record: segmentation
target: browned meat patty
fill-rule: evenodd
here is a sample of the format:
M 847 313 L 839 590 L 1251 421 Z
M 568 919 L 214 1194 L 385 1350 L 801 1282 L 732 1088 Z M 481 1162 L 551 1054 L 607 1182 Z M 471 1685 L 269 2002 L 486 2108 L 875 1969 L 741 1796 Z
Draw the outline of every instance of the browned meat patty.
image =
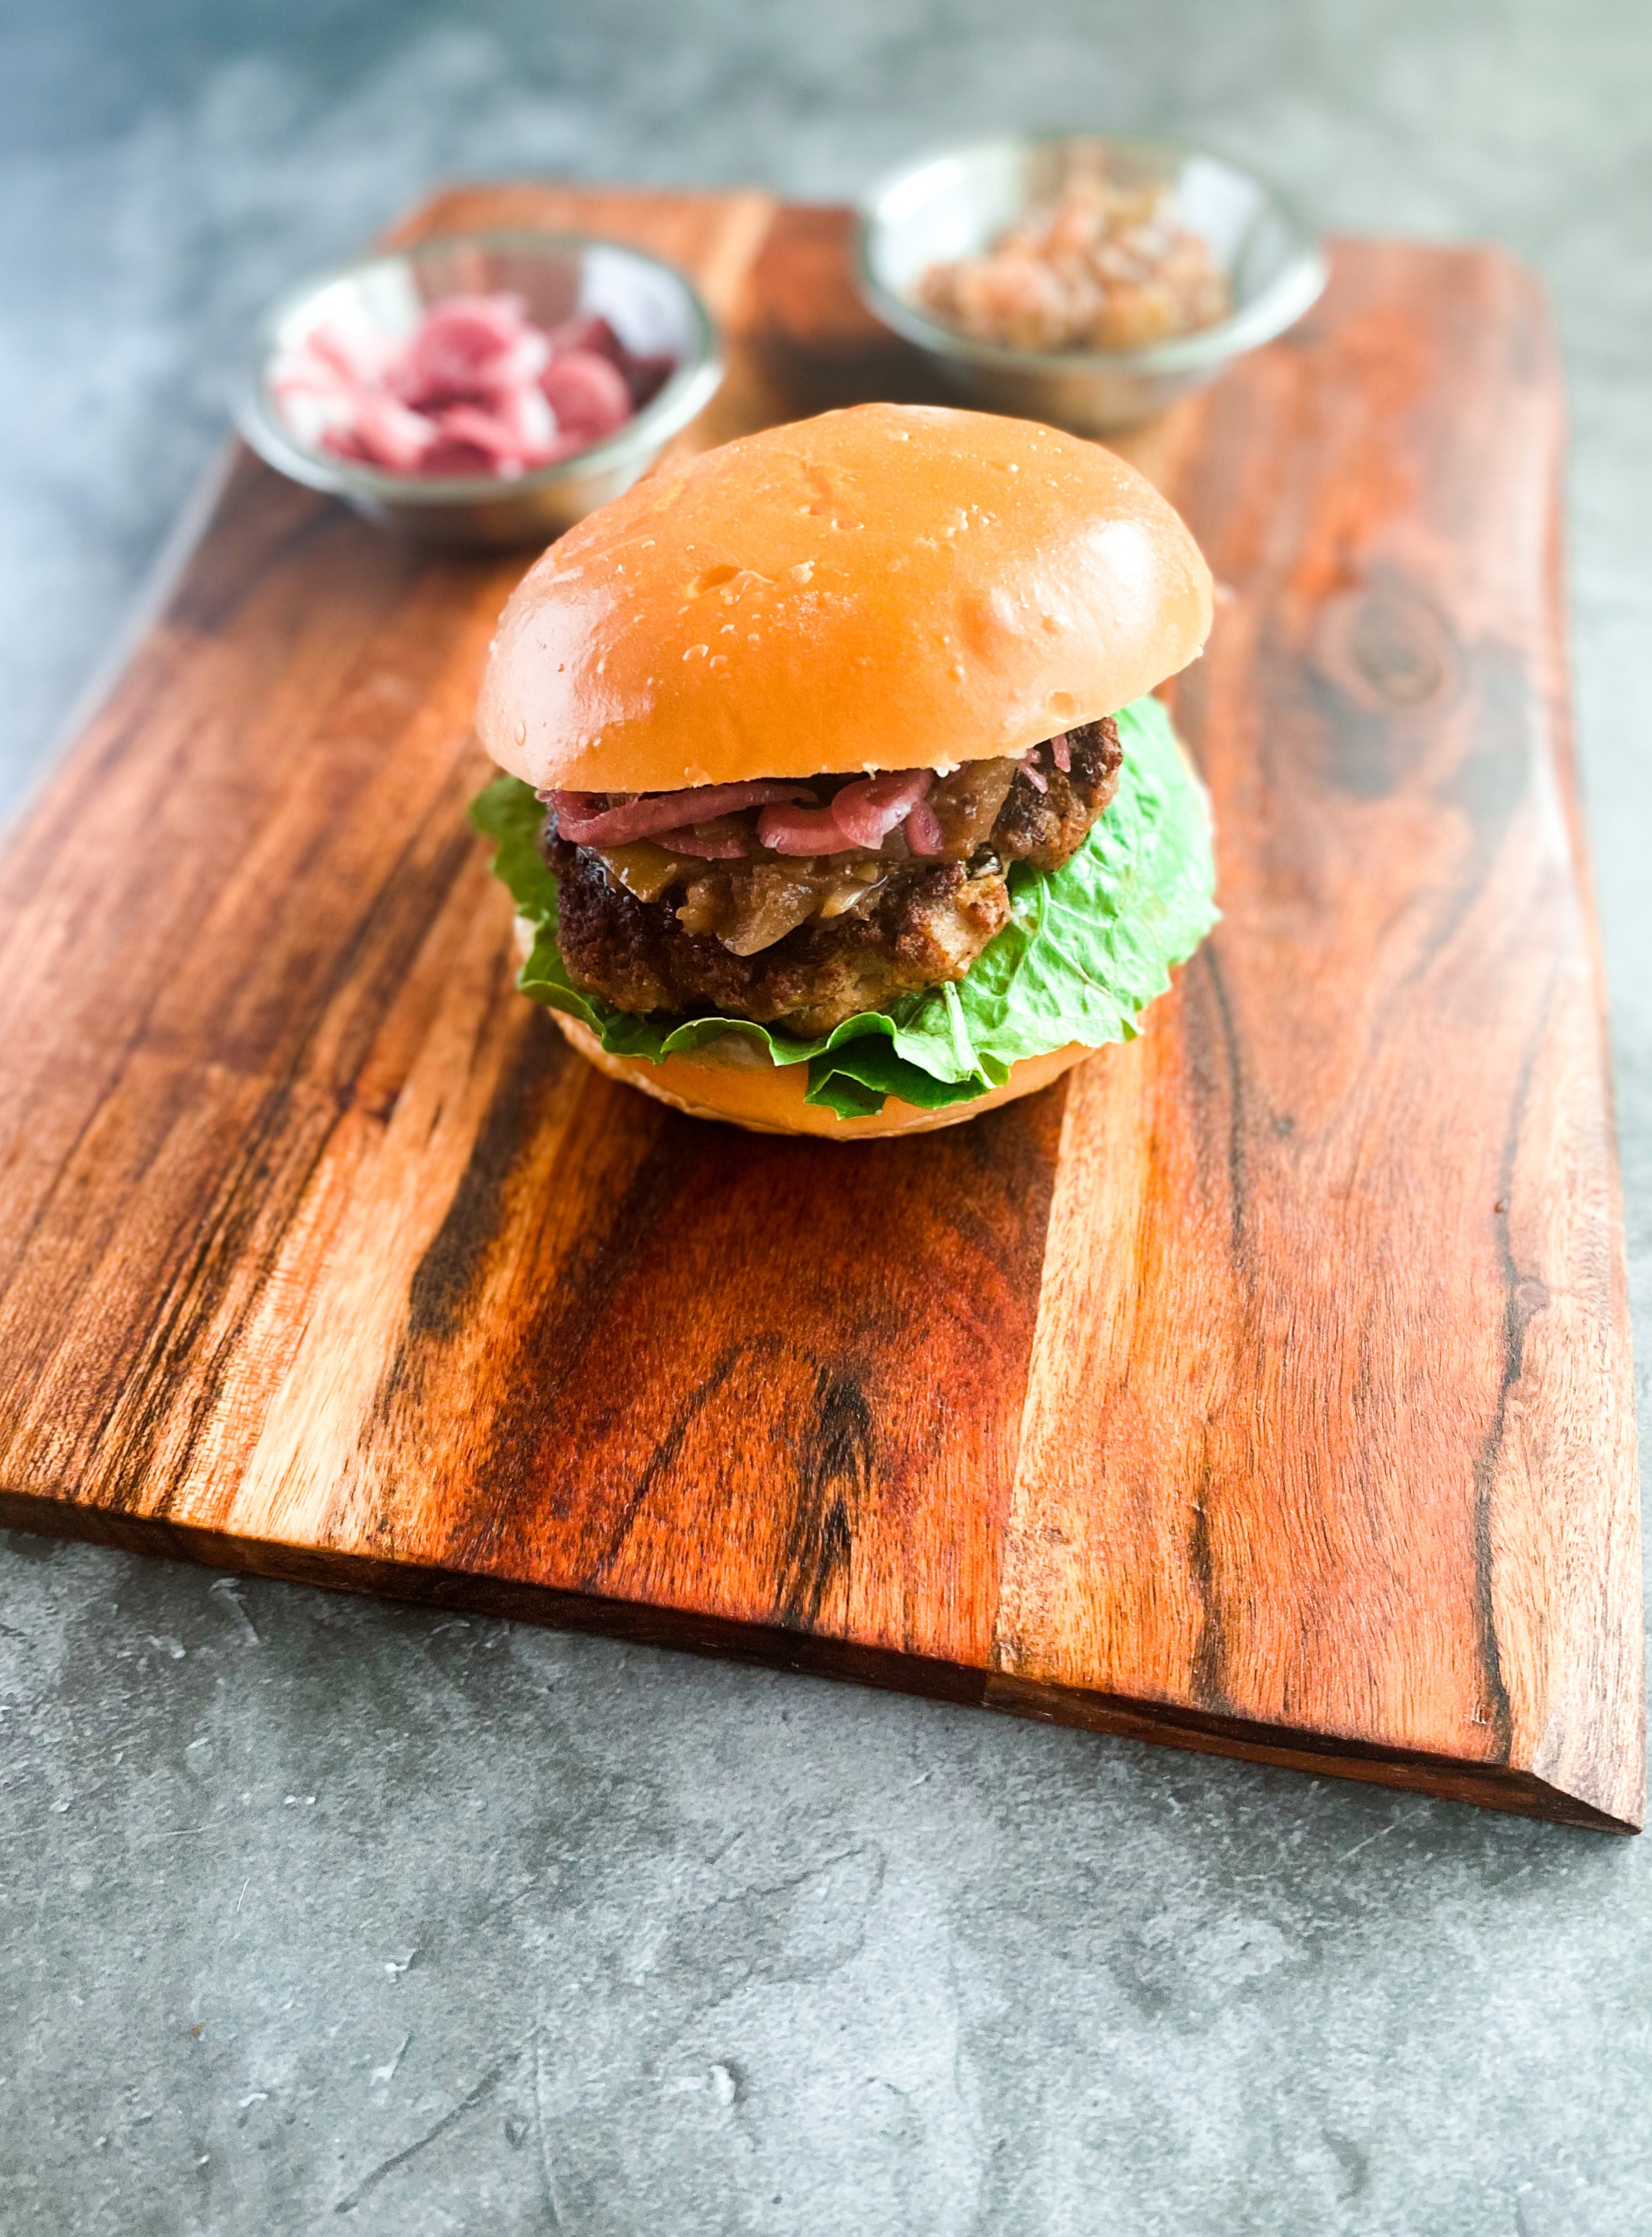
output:
M 644 902 L 611 883 L 591 855 L 558 841 L 550 859 L 559 881 L 559 946 L 576 982 L 628 1013 L 723 1013 L 779 1025 L 804 1037 L 818 1034 L 860 1011 L 884 1006 L 905 992 L 964 976 L 970 962 L 1008 917 L 1008 894 L 1001 871 L 974 874 L 961 863 L 915 866 L 891 880 L 869 905 L 828 921 L 808 921 L 756 955 L 736 955 L 714 936 L 689 933 L 667 903 Z
M 1123 755 L 1111 718 L 1068 734 L 1069 771 L 1041 756 L 1044 790 L 1013 760 L 968 763 L 931 794 L 949 860 L 922 862 L 894 853 L 800 860 L 769 856 L 740 862 L 655 863 L 641 898 L 637 863 L 560 841 L 548 819 L 543 849 L 559 885 L 559 946 L 574 981 L 621 1010 L 638 1014 L 725 1013 L 813 1037 L 862 1010 L 887 1006 L 903 993 L 961 978 L 1009 914 L 1007 868 L 1019 859 L 1050 872 L 1074 854 L 1113 795 Z

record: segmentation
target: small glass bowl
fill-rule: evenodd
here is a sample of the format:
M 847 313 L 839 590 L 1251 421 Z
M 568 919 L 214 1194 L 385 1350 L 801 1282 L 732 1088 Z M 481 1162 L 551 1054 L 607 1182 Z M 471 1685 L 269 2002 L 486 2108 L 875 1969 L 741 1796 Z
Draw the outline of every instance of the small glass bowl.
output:
M 1094 434 L 1135 424 L 1217 377 L 1232 358 L 1278 336 L 1304 314 L 1325 286 L 1326 265 L 1316 241 L 1279 196 L 1259 178 L 1216 155 L 1173 142 L 1077 135 L 1024 135 L 978 142 L 924 158 L 882 179 L 860 203 L 856 275 L 863 299 L 882 321 L 920 349 L 946 379 L 977 405 Z M 1112 353 L 1023 351 L 975 340 L 930 315 L 912 300 L 918 280 L 931 264 L 981 254 L 1032 205 L 1056 197 L 1071 171 L 1083 166 L 1128 185 L 1170 188 L 1181 223 L 1204 237 L 1229 280 L 1233 308 L 1220 322 L 1138 350 Z
M 270 465 L 301 484 L 338 496 L 367 518 L 429 541 L 477 547 L 545 542 L 631 485 L 715 394 L 724 373 L 716 327 L 696 289 L 675 267 L 634 248 L 592 237 L 524 231 L 492 231 L 442 237 L 350 263 L 288 293 L 265 315 L 234 399 L 235 419 L 246 439 Z M 322 320 L 343 313 L 397 335 L 411 333 L 427 305 L 453 294 L 503 292 L 522 296 L 532 320 L 548 327 L 587 313 L 605 316 L 627 346 L 640 354 L 671 354 L 677 365 L 663 386 L 622 428 L 585 450 L 514 478 L 489 476 L 417 477 L 397 474 L 307 448 L 296 440 L 268 384 L 272 363 Z

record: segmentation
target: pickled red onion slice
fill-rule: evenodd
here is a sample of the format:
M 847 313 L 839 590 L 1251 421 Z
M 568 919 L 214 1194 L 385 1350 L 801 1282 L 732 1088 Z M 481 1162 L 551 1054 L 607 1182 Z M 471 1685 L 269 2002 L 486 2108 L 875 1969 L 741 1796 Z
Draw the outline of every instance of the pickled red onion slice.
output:
M 914 854 L 921 857 L 938 856 L 943 852 L 944 837 L 939 818 L 927 800 L 921 800 L 914 805 L 906 820 L 904 829 L 909 847 Z
M 522 298 L 505 294 L 491 296 L 453 295 L 429 307 L 391 373 L 392 386 L 403 401 L 425 411 L 450 403 L 501 399 L 532 386 L 551 362 L 552 346 L 545 333 L 529 324 Z
M 319 439 L 321 446 L 340 455 L 400 472 L 415 472 L 424 470 L 440 432 L 431 421 L 391 398 L 360 392 L 353 398 L 349 415 L 323 428 Z
M 631 392 L 623 373 L 607 358 L 589 351 L 573 350 L 552 360 L 539 377 L 539 391 L 555 413 L 557 425 L 567 431 L 578 432 L 587 442 L 595 442 L 623 425 L 634 414 Z
M 1048 741 L 1055 769 L 1064 773 L 1069 773 L 1071 769 L 1071 754 L 1067 734 L 1057 734 Z
M 847 850 L 854 842 L 848 839 L 836 819 L 833 808 L 768 807 L 760 813 L 757 827 L 762 845 L 780 855 L 800 856 L 829 854 Z
M 350 386 L 374 387 L 382 382 L 395 353 L 395 345 L 386 338 L 347 327 L 337 320 L 321 320 L 307 334 L 301 351 L 315 362 L 324 377 L 329 376 Z
M 934 772 L 927 769 L 888 774 L 856 782 L 842 789 L 831 802 L 831 812 L 849 844 L 870 849 L 878 848 L 888 833 L 904 822 L 913 808 L 926 798 L 935 782 Z
M 492 408 L 468 403 L 450 405 L 437 415 L 435 424 L 439 432 L 440 445 L 468 445 L 481 459 L 480 470 L 511 478 L 549 458 L 557 437 L 557 426 L 549 406 L 536 389 L 529 389 L 522 393 L 504 397 Z
M 761 842 L 773 852 L 791 855 L 829 855 L 856 849 L 876 850 L 891 830 L 908 821 L 915 808 L 924 802 L 935 780 L 932 770 L 893 772 L 844 786 L 824 809 L 768 808 L 757 820 Z M 940 828 L 930 814 L 937 845 Z
M 593 813 L 586 804 L 591 796 L 576 792 L 553 791 L 544 796 L 556 813 L 558 834 L 573 845 L 616 845 L 687 828 L 684 813 L 694 815 L 697 825 L 745 808 L 776 802 L 809 802 L 813 796 L 807 787 L 797 783 L 766 780 L 695 789 L 691 791 L 648 795 Z
M 667 353 L 635 353 L 621 340 L 608 320 L 598 313 L 577 316 L 547 331 L 553 353 L 559 359 L 572 352 L 592 353 L 611 362 L 624 378 L 633 409 L 640 410 L 659 391 L 676 367 L 676 360 Z

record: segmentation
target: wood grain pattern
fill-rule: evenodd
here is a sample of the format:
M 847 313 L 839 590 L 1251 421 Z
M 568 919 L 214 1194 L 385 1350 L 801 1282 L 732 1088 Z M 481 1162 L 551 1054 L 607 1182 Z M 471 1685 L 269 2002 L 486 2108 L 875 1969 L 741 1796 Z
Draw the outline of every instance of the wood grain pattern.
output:
M 0 1511 L 6 1520 L 268 1572 L 586 1625 L 1607 1827 L 1638 1825 L 1642 1795 L 1639 1549 L 1627 1318 L 1595 943 L 1569 762 L 1555 534 L 1562 410 L 1546 313 L 1532 280 L 1497 252 L 1346 243 L 1313 320 L 1131 445 L 1191 520 L 1224 587 L 1218 631 L 1177 708 L 1216 798 L 1225 921 L 1139 1042 L 968 1128 L 853 1149 L 748 1138 L 682 1119 L 584 1067 L 511 986 L 507 908 L 462 817 L 481 770 L 467 724 L 491 624 L 522 561 L 415 555 L 237 456 L 196 548 L 123 676 L 0 859 Z M 729 329 L 730 382 L 690 443 L 856 397 L 927 394 L 922 366 L 861 313 L 847 281 L 843 214 L 735 196 L 534 188 L 456 188 L 407 228 L 534 221 L 603 229 L 672 254 L 701 275 Z

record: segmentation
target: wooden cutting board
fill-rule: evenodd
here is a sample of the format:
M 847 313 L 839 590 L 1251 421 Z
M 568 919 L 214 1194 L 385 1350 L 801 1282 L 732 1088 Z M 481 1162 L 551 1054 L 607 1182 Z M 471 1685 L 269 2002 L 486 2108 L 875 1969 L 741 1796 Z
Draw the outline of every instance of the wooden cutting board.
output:
M 483 771 L 467 723 L 492 623 L 524 560 L 420 558 L 237 454 L 130 663 L 0 859 L 0 1509 L 6 1521 L 270 1574 L 542 1617 L 1622 1831 L 1642 1817 L 1641 1579 L 1628 1327 L 1596 942 L 1569 755 L 1556 536 L 1563 409 L 1547 312 L 1531 276 L 1497 251 L 1369 242 L 1340 244 L 1331 291 L 1308 322 L 1131 445 L 1192 522 L 1222 586 L 1216 634 L 1175 705 L 1215 797 L 1224 921 L 1139 1040 L 1039 1096 L 937 1137 L 852 1147 L 763 1140 L 682 1119 L 590 1071 L 512 987 L 508 907 L 463 815 Z M 406 231 L 512 221 L 591 228 L 660 249 L 698 274 L 730 328 L 732 377 L 692 442 L 856 398 L 928 393 L 921 366 L 854 304 L 843 213 L 729 196 L 520 188 L 444 194 Z

